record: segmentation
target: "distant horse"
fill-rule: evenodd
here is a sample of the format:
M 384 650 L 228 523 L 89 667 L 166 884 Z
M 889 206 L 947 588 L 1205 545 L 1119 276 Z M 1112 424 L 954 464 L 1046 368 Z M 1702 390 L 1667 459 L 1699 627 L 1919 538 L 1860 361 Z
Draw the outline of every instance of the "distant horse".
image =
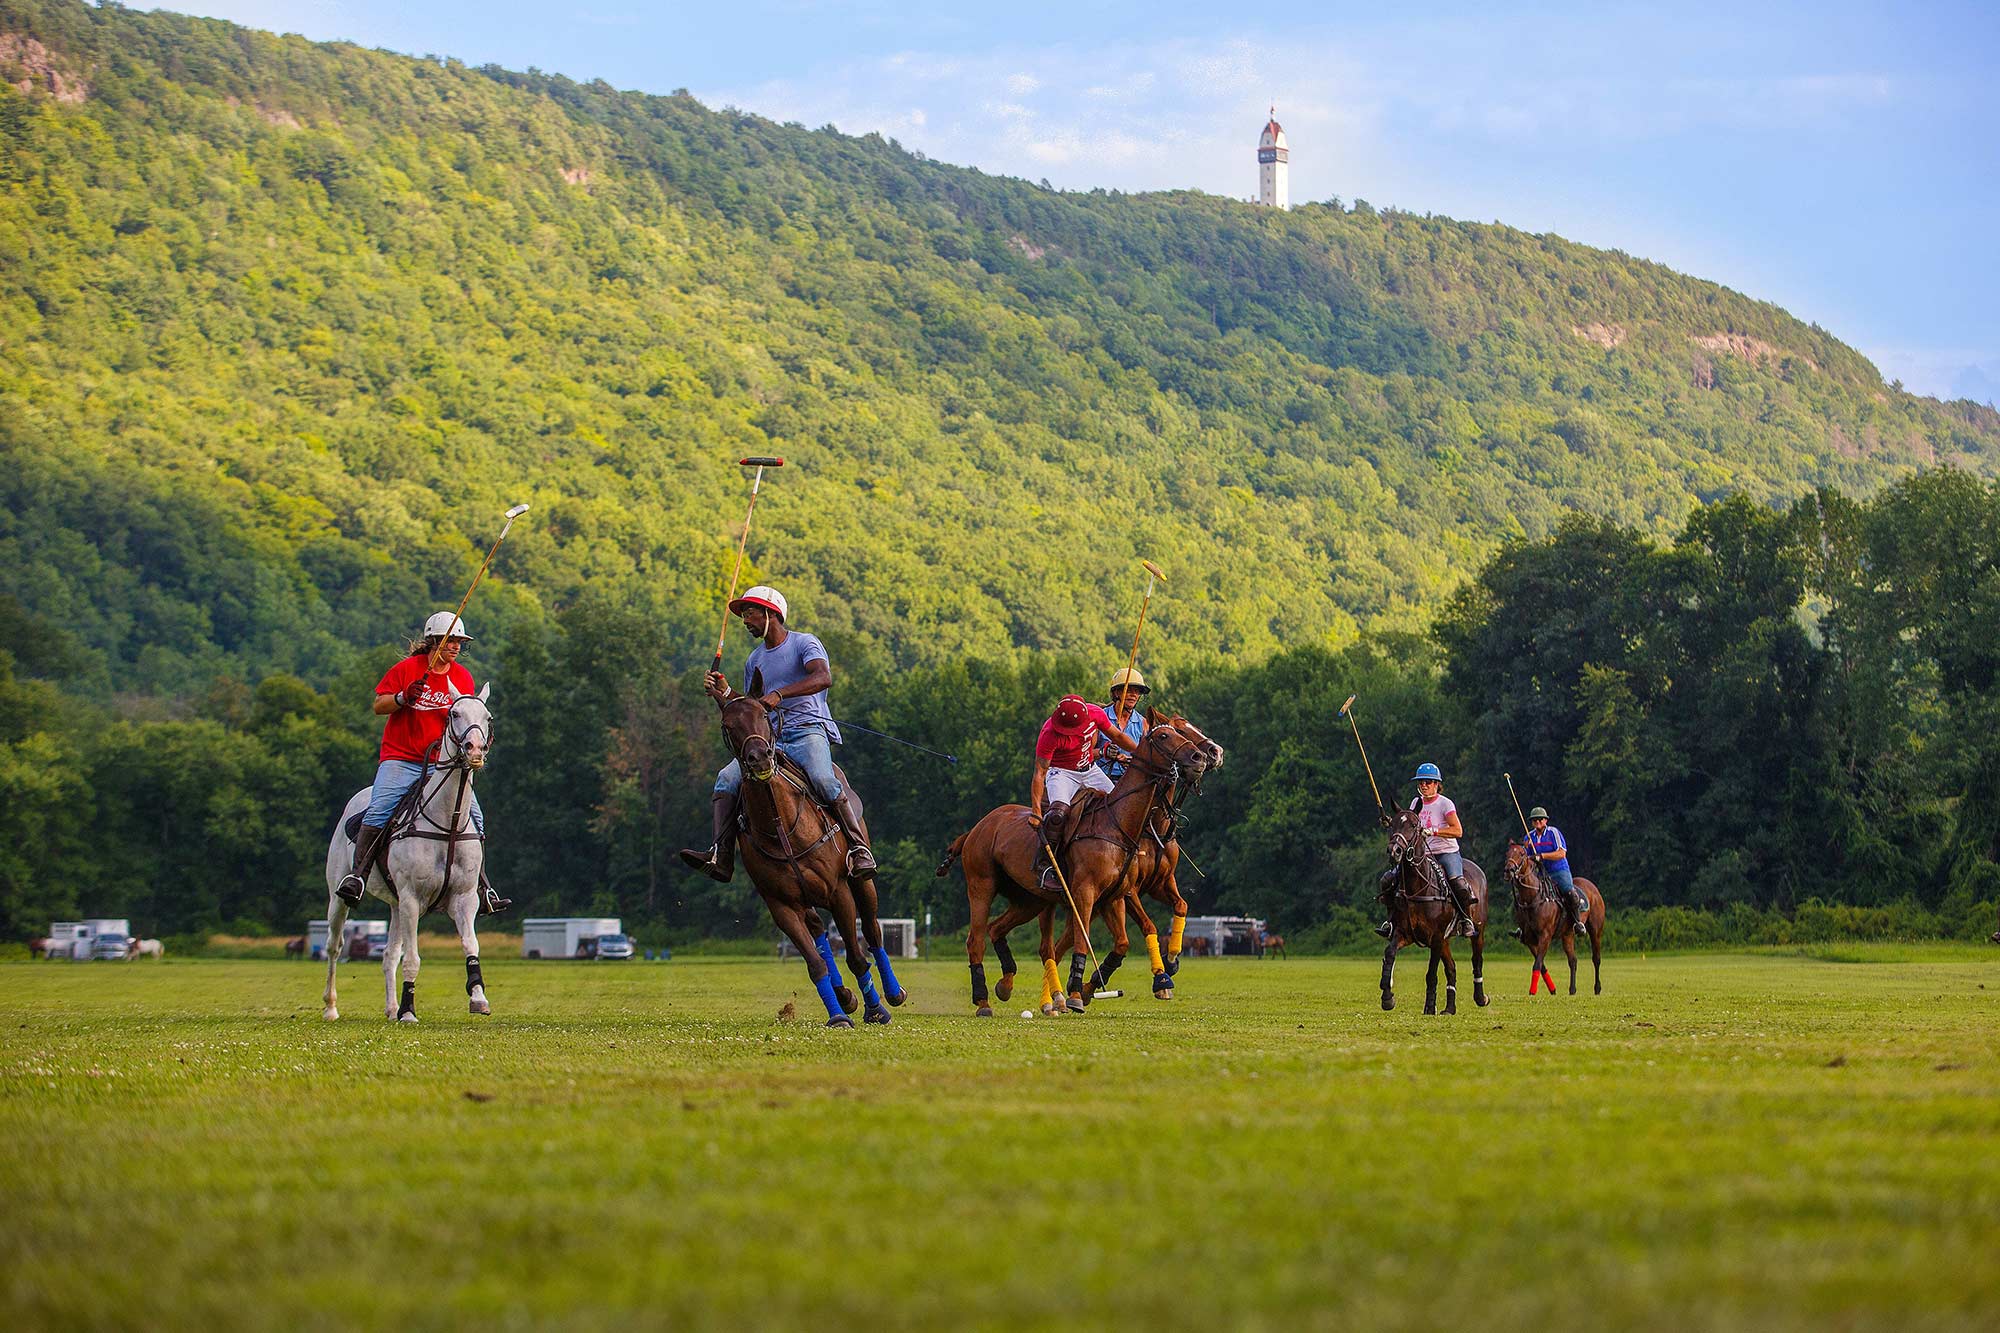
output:
M 158 959 L 164 957 L 164 947 L 160 939 L 142 939 L 134 937 L 130 941 L 127 955 L 131 958 L 149 957 Z
M 419 918 L 427 911 L 443 910 L 457 927 L 465 959 L 470 1013 L 489 1015 L 474 925 L 479 906 L 477 887 L 483 860 L 483 841 L 470 823 L 473 776 L 484 767 L 494 739 L 493 717 L 487 705 L 490 683 L 475 696 L 454 696 L 435 755 L 409 801 L 391 818 L 389 843 L 370 873 L 364 892 L 391 904 L 387 946 L 384 951 L 385 1015 L 392 1021 L 416 1023 L 415 990 L 420 969 L 417 940 Z M 351 797 L 332 833 L 325 865 L 329 892 L 327 970 L 323 1018 L 337 1021 L 336 972 L 349 906 L 335 891 L 352 862 L 353 844 L 347 826 L 367 806 L 372 791 L 366 787 Z M 397 991 L 399 968 L 402 972 L 400 999 Z
M 1267 931 L 1263 931 L 1260 940 L 1260 956 L 1267 956 L 1274 952 L 1282 961 L 1286 956 L 1285 942 L 1282 935 Z
M 1539 872 L 1524 843 L 1510 838 L 1503 868 L 1503 880 L 1513 888 L 1513 913 L 1520 939 L 1533 955 L 1530 994 L 1535 994 L 1538 981 L 1546 981 L 1549 993 L 1555 993 L 1555 986 L 1543 961 L 1551 943 L 1560 936 L 1570 969 L 1570 995 L 1576 994 L 1577 960 L 1575 930 L 1566 928 L 1568 912 L 1552 879 Z M 1601 946 L 1606 910 L 1600 891 L 1592 880 L 1577 875 L 1574 882 L 1587 899 L 1588 910 L 1578 926 L 1589 939 L 1594 971 L 1594 993 L 1601 993 Z
M 1044 889 L 1038 863 L 1043 837 L 1026 806 L 1011 803 L 994 809 L 951 844 L 936 873 L 943 877 L 957 860 L 964 868 L 971 919 L 967 947 L 976 1016 L 991 1017 L 983 959 L 989 940 L 1031 919 L 1042 918 L 1043 1012 L 1083 1012 L 1087 944 L 1078 927 L 1087 929 L 1097 906 L 1123 896 L 1128 890 L 1155 806 L 1174 808 L 1211 765 L 1209 745 L 1166 725 L 1147 731 L 1110 794 L 1089 793 L 1072 805 L 1062 863 L 1068 891 Z M 1059 949 L 1051 938 L 1056 918 L 1064 920 L 1062 942 L 1073 950 L 1066 1003 L 1055 960 Z M 996 895 L 1007 897 L 1009 908 L 989 927 L 989 916 Z
M 1185 940 L 1187 955 L 1197 957 L 1207 957 L 1212 955 L 1212 941 L 1206 935 L 1198 935 Z
M 48 956 L 53 940 L 49 937 L 34 937 L 28 941 L 32 959 L 40 959 Z
M 738 845 L 744 864 L 774 923 L 802 956 L 829 1015 L 826 1027 L 852 1029 L 853 996 L 842 986 L 829 939 L 816 912 L 827 911 L 840 931 L 865 1008 L 864 1022 L 887 1025 L 892 1019 L 871 975 L 871 953 L 891 1005 L 901 1005 L 907 997 L 896 981 L 881 940 L 872 875 L 855 881 L 848 873 L 848 845 L 838 820 L 813 799 L 804 772 L 780 756 L 763 706 L 756 698 L 736 696 L 721 704 L 721 726 L 744 779 L 741 798 L 745 829 Z M 859 814 L 859 797 L 849 793 Z
M 307 941 L 305 936 L 289 938 L 285 945 L 285 953 L 288 960 L 294 957 L 303 959 L 307 950 Z
M 1394 1009 L 1393 974 L 1397 953 L 1406 943 L 1426 946 L 1430 953 L 1425 1014 L 1435 1014 L 1439 963 L 1443 962 L 1446 982 L 1445 1014 L 1456 1014 L 1456 963 L 1452 956 L 1450 931 L 1457 917 L 1440 866 L 1426 853 L 1427 834 L 1414 811 L 1402 809 L 1384 815 L 1392 866 L 1381 895 L 1388 908 L 1393 929 L 1384 954 L 1380 985 L 1382 1009 Z M 1483 949 L 1487 910 L 1487 882 L 1483 871 L 1469 859 L 1463 859 L 1464 876 L 1472 895 L 1475 932 L 1471 937 L 1475 1001 L 1482 1007 L 1491 1003 L 1483 987 Z

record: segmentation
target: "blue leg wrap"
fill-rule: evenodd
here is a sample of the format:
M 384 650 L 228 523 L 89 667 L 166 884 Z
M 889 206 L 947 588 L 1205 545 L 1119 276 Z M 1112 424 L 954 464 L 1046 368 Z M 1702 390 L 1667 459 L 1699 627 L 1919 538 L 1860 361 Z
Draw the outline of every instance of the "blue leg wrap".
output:
M 883 1007 L 875 985 L 872 971 L 865 971 L 858 974 L 856 981 L 867 1010 L 876 1010 Z
M 877 972 L 880 974 L 882 987 L 891 995 L 899 993 L 902 989 L 896 978 L 886 948 L 878 947 L 872 950 Z
M 816 983 L 816 988 L 826 1008 L 830 1018 L 837 1018 L 842 1016 L 844 1012 L 835 993 L 835 983 L 831 973 L 822 976 Z
M 838 988 L 842 983 L 842 978 L 828 934 L 823 931 L 815 939 L 815 946 L 822 961 L 828 969 L 833 985 Z

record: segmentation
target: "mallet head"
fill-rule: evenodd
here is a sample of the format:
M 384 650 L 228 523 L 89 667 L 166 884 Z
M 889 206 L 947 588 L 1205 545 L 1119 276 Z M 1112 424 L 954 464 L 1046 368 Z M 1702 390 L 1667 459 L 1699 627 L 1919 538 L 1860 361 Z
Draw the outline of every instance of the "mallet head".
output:
M 522 503 L 512 507 L 506 511 L 505 517 L 510 520 L 514 519 L 527 512 L 530 507 L 528 503 Z
M 783 459 L 775 456 L 749 456 L 739 460 L 739 466 L 774 467 L 781 467 L 785 464 Z
M 1349 695 L 1338 711 L 1338 716 L 1347 716 L 1352 704 L 1356 701 L 1357 695 Z
M 1162 583 L 1168 582 L 1167 577 L 1152 561 L 1142 559 L 1141 563 L 1148 573 Z

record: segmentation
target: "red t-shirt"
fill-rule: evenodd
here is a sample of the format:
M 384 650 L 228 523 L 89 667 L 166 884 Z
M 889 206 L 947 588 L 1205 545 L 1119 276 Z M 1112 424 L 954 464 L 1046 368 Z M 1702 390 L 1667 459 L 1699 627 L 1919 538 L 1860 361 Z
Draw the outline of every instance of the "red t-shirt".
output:
M 421 675 L 427 684 L 423 696 L 414 707 L 399 707 L 387 717 L 380 750 L 380 759 L 423 762 L 430 748 L 441 740 L 452 699 L 446 683 L 464 696 L 476 692 L 472 676 L 462 665 L 450 664 L 445 672 L 427 674 L 428 656 L 422 652 L 397 661 L 377 684 L 375 694 L 398 694 Z
M 1038 760 L 1046 760 L 1050 767 L 1081 771 L 1094 762 L 1098 731 L 1120 735 L 1106 711 L 1098 705 L 1087 705 L 1085 729 L 1072 733 L 1057 731 L 1053 717 L 1044 723 L 1038 736 L 1035 751 Z

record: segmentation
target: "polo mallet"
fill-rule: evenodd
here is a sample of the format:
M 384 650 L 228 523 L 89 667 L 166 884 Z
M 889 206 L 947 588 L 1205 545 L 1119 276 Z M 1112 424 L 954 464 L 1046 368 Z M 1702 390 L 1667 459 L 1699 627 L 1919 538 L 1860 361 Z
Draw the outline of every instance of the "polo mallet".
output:
M 455 630 L 461 628 L 460 618 L 470 598 L 490 566 L 501 543 L 505 540 L 513 521 L 528 510 L 530 506 L 525 502 L 512 507 L 505 512 L 506 521 L 501 532 L 493 544 L 454 613 L 451 629 Z M 429 672 L 435 673 L 441 669 L 443 638 L 433 647 L 427 667 Z M 446 637 L 451 637 L 448 630 Z
M 1128 662 L 1127 675 L 1136 668 L 1136 659 L 1140 638 L 1144 626 L 1151 593 L 1156 579 L 1163 584 L 1167 582 L 1166 576 L 1156 565 L 1147 560 L 1142 560 L 1141 564 L 1148 574 L 1148 580 Z
M 769 456 L 752 456 L 739 459 L 739 466 L 755 466 L 757 470 L 753 479 L 753 484 L 728 593 L 725 598 L 718 639 L 710 673 L 720 672 L 726 639 L 729 614 L 729 603 L 734 600 L 734 592 L 740 575 L 756 500 L 765 468 L 775 468 L 784 466 L 783 458 Z
M 1058 861 L 1054 848 L 1048 841 L 1044 830 L 1039 823 L 1036 825 L 1038 836 L 1061 886 L 1072 912 L 1073 919 L 1077 922 L 1081 938 L 1092 966 L 1093 975 L 1098 974 L 1100 966 L 1094 955 L 1094 947 L 1091 942 L 1088 925 L 1084 922 Z
M 840 720 L 835 724 L 842 728 L 851 729 L 875 736 L 944 760 L 948 763 L 955 765 L 956 761 L 955 756 L 851 721 Z
M 1382 801 L 1365 749 L 1358 732 L 1358 725 L 1351 709 L 1357 696 L 1351 694 L 1340 708 L 1339 715 L 1345 717 L 1349 721 L 1369 779 L 1371 787 L 1378 805 L 1378 811 L 1385 811 L 1386 807 Z
M 1532 836 L 1526 819 L 1521 807 L 1511 779 L 1511 774 L 1503 772 L 1503 777 L 1507 784 L 1523 828 L 1524 836 Z

